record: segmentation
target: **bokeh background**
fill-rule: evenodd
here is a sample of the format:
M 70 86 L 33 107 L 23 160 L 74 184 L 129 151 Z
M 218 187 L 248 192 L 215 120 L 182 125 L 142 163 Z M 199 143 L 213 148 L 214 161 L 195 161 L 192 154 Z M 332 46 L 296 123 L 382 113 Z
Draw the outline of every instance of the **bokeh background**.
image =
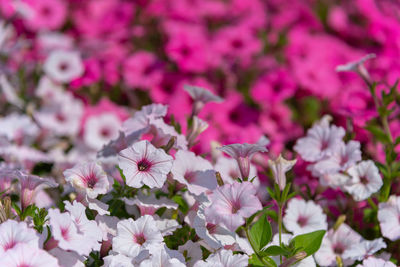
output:
M 380 159 L 384 156 L 380 147 L 368 141 L 370 137 L 363 128 L 368 120 L 376 115 L 373 101 L 362 80 L 354 73 L 336 73 L 335 69 L 337 65 L 356 60 L 368 53 L 375 53 L 378 57 L 365 63 L 373 79 L 389 85 L 394 84 L 400 73 L 400 2 L 393 0 L 348 0 L 342 1 L 320 0 L 79 0 L 0 0 L 0 12 L 3 22 L 13 26 L 13 32 L 1 49 L 1 72 L 6 74 L 10 82 L 25 100 L 37 95 L 39 81 L 43 75 L 43 65 L 53 50 L 63 50 L 78 52 L 84 68 L 83 74 L 62 85 L 77 99 L 83 101 L 78 138 L 84 139 L 85 123 L 90 117 L 111 113 L 118 119 L 116 126 L 130 115 L 126 107 L 136 109 L 153 102 L 168 104 L 170 116 L 185 127 L 185 122 L 191 108 L 191 99 L 183 89 L 184 84 L 202 86 L 225 98 L 223 104 L 208 104 L 199 116 L 211 125 L 201 136 L 202 141 L 195 149 L 199 152 L 210 151 L 209 141 L 214 140 L 224 144 L 238 142 L 256 142 L 263 134 L 270 139 L 270 153 L 275 155 L 292 146 L 295 139 L 303 135 L 305 129 L 324 114 L 331 114 L 337 123 L 345 126 L 353 132 L 356 139 L 361 141 L 374 158 Z M 400 135 L 400 121 L 392 120 L 390 127 L 395 136 Z M 5 104 L 0 107 L 5 111 Z

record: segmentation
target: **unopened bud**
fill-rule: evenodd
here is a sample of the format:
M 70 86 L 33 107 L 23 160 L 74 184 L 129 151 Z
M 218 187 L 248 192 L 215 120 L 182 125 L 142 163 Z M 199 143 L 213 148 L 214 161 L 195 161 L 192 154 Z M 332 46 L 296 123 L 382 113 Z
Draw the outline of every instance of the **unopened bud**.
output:
M 335 223 L 335 225 L 333 227 L 334 231 L 335 231 L 344 223 L 346 219 L 346 215 L 340 215 Z
M 218 172 L 215 173 L 217 182 L 219 186 L 223 186 L 224 184 L 223 180 L 220 173 Z

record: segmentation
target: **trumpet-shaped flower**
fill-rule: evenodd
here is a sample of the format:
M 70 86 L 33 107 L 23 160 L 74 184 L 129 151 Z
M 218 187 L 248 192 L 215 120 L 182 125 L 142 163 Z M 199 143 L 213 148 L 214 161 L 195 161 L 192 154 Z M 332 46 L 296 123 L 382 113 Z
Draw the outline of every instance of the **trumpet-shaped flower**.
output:
M 196 156 L 193 152 L 180 150 L 175 154 L 175 160 L 172 167 L 171 172 L 173 174 L 173 178 L 182 184 L 186 185 L 189 191 L 190 192 L 196 195 L 199 195 L 204 192 L 215 189 L 217 187 L 217 183 L 213 167 L 209 161 L 199 156 Z
M 324 123 L 320 123 L 315 125 L 310 129 L 308 131 L 306 137 L 300 138 L 294 147 L 294 150 L 305 160 L 311 162 L 319 161 L 320 160 L 327 156 L 331 156 L 337 151 L 339 142 L 342 142 L 342 139 L 346 133 L 342 127 L 338 127 L 334 125 L 329 126 Z
M 144 140 L 139 142 L 138 142 L 120 152 L 118 158 L 120 167 L 125 175 L 127 184 L 132 187 L 139 188 L 145 185 L 149 186 L 151 188 L 158 188 L 162 187 L 167 177 L 167 175 L 171 170 L 173 158 L 169 155 L 166 154 L 164 150 L 155 148 L 150 142 Z
M 117 225 L 117 236 L 113 238 L 113 250 L 129 257 L 134 258 L 140 255 L 140 253 L 147 251 L 151 254 L 155 251 L 160 250 L 163 244 L 163 238 L 152 216 L 146 215 L 141 217 L 135 221 L 131 218 L 125 220 L 121 220 Z
M 380 224 L 380 228 L 383 236 L 393 241 L 398 240 L 400 237 L 400 196 L 391 196 L 387 202 L 383 202 L 379 204 L 378 213 L 378 220 Z
M 351 194 L 356 201 L 361 201 L 366 199 L 379 190 L 383 184 L 383 182 L 378 169 L 375 165 L 373 161 L 367 160 L 368 161 L 363 161 L 348 170 L 348 172 L 351 177 L 350 181 L 344 186 L 345 190 Z
M 206 259 L 206 261 L 199 261 L 193 266 L 196 267 L 244 267 L 248 266 L 248 256 L 246 255 L 239 254 L 233 255 L 233 253 L 231 250 L 227 250 L 223 249 L 214 254 L 213 254 Z
M 281 191 L 285 188 L 286 184 L 286 172 L 287 172 L 296 164 L 296 160 L 288 160 L 284 159 L 280 154 L 277 159 L 273 161 L 269 159 L 268 163 L 270 167 L 271 168 L 275 179 L 275 183 L 278 184 L 279 187 Z
M 101 166 L 94 162 L 87 162 L 85 163 L 80 163 L 76 165 L 72 168 L 64 171 L 65 179 L 69 182 L 77 189 L 84 192 L 88 197 L 92 198 L 96 198 L 100 194 L 104 194 L 108 192 L 109 186 L 109 181 L 107 175 L 103 170 Z
M 284 224 L 287 230 L 291 232 L 295 235 L 307 233 L 312 232 L 318 230 L 326 230 L 328 225 L 327 224 L 327 217 L 323 212 L 321 207 L 312 201 L 307 201 L 307 202 L 302 199 L 292 199 L 289 203 L 286 210 L 285 215 L 283 219 Z
M 254 154 L 258 152 L 266 152 L 268 151 L 264 145 L 243 143 L 244 144 L 234 144 L 226 145 L 218 149 L 229 155 L 237 161 L 239 166 L 240 172 L 243 178 L 247 178 L 249 177 L 250 167 L 250 161 Z
M 12 220 L 8 220 L 0 224 L 0 255 L 2 255 L 15 247 L 20 244 L 25 244 L 29 245 L 33 249 L 39 249 L 39 237 L 34 229 L 29 228 L 25 222 L 19 222 Z
M 205 209 L 206 221 L 215 224 L 221 224 L 234 233 L 238 227 L 244 223 L 244 218 L 250 217 L 254 213 L 262 208 L 262 206 L 259 200 L 256 196 L 256 189 L 252 183 L 248 182 L 239 183 L 235 182 L 232 184 L 227 184 L 214 190 L 211 196 L 211 205 Z
M 9 267 L 59 267 L 58 261 L 56 258 L 45 251 L 41 249 L 33 247 L 27 244 L 19 244 L 13 249 L 3 255 L 0 259 L 0 266 Z

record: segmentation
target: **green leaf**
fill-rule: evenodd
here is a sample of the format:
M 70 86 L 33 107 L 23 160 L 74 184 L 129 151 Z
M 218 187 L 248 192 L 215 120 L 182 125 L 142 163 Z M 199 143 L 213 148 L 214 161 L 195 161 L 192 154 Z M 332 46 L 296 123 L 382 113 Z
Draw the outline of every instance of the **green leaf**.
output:
M 290 252 L 279 246 L 273 245 L 267 248 L 263 250 L 262 250 L 260 254 L 264 256 L 276 256 L 280 255 L 284 256 L 288 256 Z
M 319 230 L 310 233 L 299 235 L 295 237 L 291 240 L 290 245 L 294 247 L 295 249 L 299 249 L 306 252 L 308 256 L 309 256 L 317 252 L 321 245 L 322 241 L 323 238 L 326 232 L 325 230 Z
M 379 141 L 385 144 L 389 144 L 390 142 L 390 140 L 386 133 L 384 132 L 382 128 L 376 125 L 372 124 L 365 126 L 366 130 L 367 130 L 372 133 L 375 138 Z
M 272 231 L 271 226 L 267 218 L 267 215 L 264 213 L 254 224 L 251 228 L 250 231 L 250 237 L 255 244 L 255 248 L 258 252 L 259 251 L 263 248 L 271 241 L 272 235 Z
M 262 258 L 267 265 L 260 261 L 256 254 L 252 254 L 249 259 L 249 266 L 254 267 L 262 267 L 266 266 L 271 267 L 277 267 L 277 265 L 275 262 L 275 261 L 268 257 L 264 257 Z
M 183 197 L 179 195 L 176 195 L 172 197 L 172 200 L 179 205 L 179 209 L 185 214 L 188 212 L 189 208 L 188 204 L 186 202 L 183 198 Z
M 270 205 L 263 207 L 263 209 L 258 211 L 252 215 L 248 218 L 246 220 L 247 225 L 250 225 L 253 221 L 255 217 L 264 212 L 272 206 L 273 205 Z

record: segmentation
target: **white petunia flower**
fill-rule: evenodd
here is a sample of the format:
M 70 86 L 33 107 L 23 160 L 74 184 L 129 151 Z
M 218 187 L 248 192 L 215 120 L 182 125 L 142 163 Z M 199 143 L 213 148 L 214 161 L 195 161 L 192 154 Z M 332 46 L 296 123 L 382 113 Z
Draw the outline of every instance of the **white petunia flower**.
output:
M 288 203 L 287 207 L 283 221 L 286 228 L 295 235 L 307 233 L 312 232 L 318 230 L 326 230 L 328 225 L 327 224 L 327 218 L 323 211 L 321 207 L 310 200 L 306 202 L 305 200 L 301 199 L 294 198 Z
M 151 255 L 156 251 L 161 249 L 163 244 L 163 238 L 152 216 L 146 215 L 141 217 L 135 221 L 131 218 L 124 220 L 120 221 L 117 226 L 117 236 L 113 238 L 113 250 L 117 252 L 121 253 L 132 258 L 139 256 L 142 252 L 150 252 Z
M 363 161 L 348 170 L 348 174 L 352 177 L 345 186 L 344 184 L 344 189 L 353 196 L 356 201 L 361 201 L 366 199 L 379 190 L 383 184 L 383 182 L 378 169 L 375 165 L 373 161 L 367 160 L 368 161 Z
M 219 250 L 216 254 L 212 254 L 205 260 L 207 261 L 199 261 L 193 266 L 196 267 L 244 267 L 248 266 L 248 256 L 246 255 L 239 254 L 233 255 L 233 252 L 230 250 L 221 249 L 223 250 Z
M 20 244 L 25 244 L 29 245 L 33 249 L 39 249 L 39 237 L 37 233 L 34 229 L 29 228 L 25 222 L 19 222 L 12 220 L 8 220 L 0 224 L 0 255 L 4 255 L 7 252 L 15 247 Z
M 82 191 L 90 198 L 96 198 L 100 194 L 104 194 L 108 191 L 110 184 L 107 175 L 104 171 L 101 166 L 94 162 L 87 162 L 75 165 L 73 168 L 65 170 L 63 174 L 64 174 L 66 181 L 72 184 L 77 190 Z
M 298 139 L 294 149 L 305 160 L 311 162 L 315 162 L 320 160 L 327 156 L 332 156 L 336 152 L 338 148 L 338 144 L 342 142 L 342 138 L 345 136 L 345 131 L 342 127 L 338 127 L 334 125 L 328 126 L 323 123 L 315 125 L 307 131 L 307 135 L 305 137 Z
M 75 79 L 80 77 L 84 71 L 84 67 L 80 56 L 78 52 L 62 50 L 54 50 L 48 57 L 45 62 L 43 67 L 46 74 L 53 79 L 58 82 L 67 83 Z
M 58 260 L 47 252 L 41 249 L 30 246 L 26 244 L 19 244 L 13 249 L 3 255 L 0 259 L 0 266 L 9 267 L 59 267 Z
M 151 188 L 158 188 L 162 187 L 172 166 L 173 159 L 170 155 L 166 154 L 164 150 L 155 148 L 150 142 L 144 140 L 139 142 L 138 142 L 120 152 L 118 157 L 119 165 L 125 175 L 127 184 L 132 187 L 139 188 L 145 185 L 149 186 Z
M 188 189 L 192 194 L 199 195 L 204 192 L 214 190 L 217 186 L 217 182 L 213 168 L 213 167 L 209 161 L 199 156 L 196 156 L 193 152 L 180 150 L 175 154 L 175 159 L 172 166 L 171 173 L 173 174 L 173 178 L 182 184 L 186 185 Z
M 165 249 L 160 248 L 160 249 L 154 252 L 150 259 L 145 260 L 140 263 L 139 267 L 185 267 L 186 265 L 177 259 L 170 256 Z
M 359 264 L 355 267 L 395 267 L 397 266 L 393 263 L 389 261 L 385 261 L 385 260 L 373 257 L 368 257 L 370 258 L 365 259 L 362 264 L 363 265 Z
M 321 266 L 336 266 L 336 258 L 337 256 L 341 257 L 345 266 L 353 264 L 354 260 L 348 257 L 346 257 L 346 253 L 355 246 L 359 246 L 362 240 L 361 236 L 347 225 L 347 224 L 342 223 L 336 231 L 333 229 L 329 230 L 324 237 L 320 249 L 315 253 L 314 257 L 317 263 Z
M 83 139 L 88 146 L 95 150 L 99 150 L 106 144 L 110 141 L 118 137 L 120 126 L 121 128 L 121 123 L 118 117 L 112 113 L 104 113 L 97 116 L 93 116 L 89 117 L 85 123 Z
M 400 196 L 390 196 L 389 200 L 385 203 L 386 202 L 379 203 L 378 214 L 378 220 L 380 224 L 380 228 L 383 236 L 393 241 L 398 240 L 400 237 Z

